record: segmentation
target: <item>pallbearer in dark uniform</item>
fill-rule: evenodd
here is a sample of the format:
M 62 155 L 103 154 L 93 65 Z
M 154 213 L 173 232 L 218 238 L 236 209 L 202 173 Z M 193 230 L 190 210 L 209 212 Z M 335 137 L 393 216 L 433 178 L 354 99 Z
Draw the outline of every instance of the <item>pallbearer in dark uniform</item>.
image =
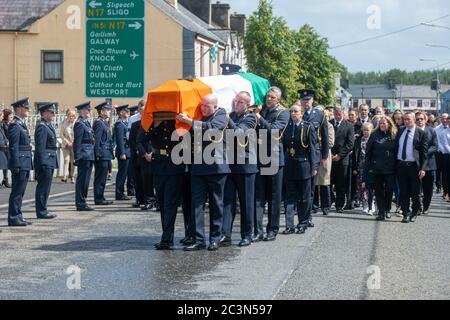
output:
M 10 148 L 9 168 L 12 172 L 12 188 L 9 200 L 8 217 L 8 226 L 23 227 L 32 224 L 24 219 L 21 209 L 23 197 L 25 193 L 31 170 L 33 169 L 32 160 L 32 151 L 29 132 L 25 122 L 26 117 L 28 117 L 30 108 L 28 100 L 30 99 L 26 98 L 15 102 L 11 105 L 14 109 L 15 114 L 13 122 L 9 125 L 8 133 Z
M 94 122 L 93 126 L 95 141 L 95 159 L 94 164 L 95 168 L 94 185 L 94 197 L 96 205 L 110 205 L 114 202 L 105 200 L 104 193 L 109 169 L 109 165 L 113 158 L 111 134 L 108 121 L 112 108 L 106 101 L 96 107 L 99 117 Z
M 151 142 L 152 150 L 152 160 L 151 164 L 153 173 L 154 186 L 156 191 L 157 200 L 160 206 L 161 220 L 163 232 L 160 243 L 155 244 L 156 250 L 173 250 L 175 224 L 178 208 L 181 202 L 182 191 L 181 187 L 186 168 L 186 164 L 174 164 L 171 158 L 172 150 L 179 142 L 171 139 L 175 129 L 175 120 L 160 121 L 156 120 L 146 135 Z
M 36 214 L 38 219 L 51 219 L 56 218 L 56 214 L 49 214 L 47 204 L 51 188 L 54 170 L 58 168 L 57 147 L 57 139 L 56 132 L 52 124 L 56 111 L 56 107 L 54 103 L 44 105 L 39 108 L 41 119 L 35 130 L 35 148 L 34 165 L 37 182 L 35 197 Z
M 87 196 L 95 157 L 94 150 L 95 141 L 94 132 L 90 123 L 88 120 L 91 114 L 91 109 L 90 102 L 86 102 L 75 107 L 79 113 L 79 117 L 75 123 L 74 128 L 74 141 L 73 145 L 75 165 L 78 167 L 78 173 L 76 183 L 76 205 L 77 211 L 92 211 L 93 209 L 87 205 Z
M 329 147 L 328 124 L 324 112 L 314 109 L 313 105 L 315 97 L 315 90 L 311 89 L 303 89 L 298 92 L 300 96 L 302 106 L 305 108 L 305 112 L 303 118 L 304 121 L 308 122 L 313 125 L 316 132 L 316 136 L 319 142 L 316 146 L 317 150 L 316 150 L 319 155 L 320 165 L 325 166 L 327 162 L 329 154 Z M 317 175 L 311 178 L 311 196 L 313 200 L 316 189 Z M 314 223 L 310 222 L 309 227 L 314 227 Z
M 132 168 L 133 179 L 134 183 L 136 199 L 135 204 L 132 206 L 135 208 L 140 208 L 140 206 L 145 204 L 143 185 L 143 175 L 141 174 L 140 165 L 138 146 L 137 137 L 138 139 L 138 134 L 141 129 L 141 120 L 138 120 L 131 125 L 129 136 L 131 155 L 130 163 L 129 167 Z
M 221 240 L 221 246 L 231 245 L 232 229 L 236 213 L 236 190 L 239 197 L 241 220 L 241 241 L 238 246 L 249 246 L 252 240 L 255 194 L 255 181 L 258 170 L 257 166 L 256 143 L 256 130 L 257 120 L 255 114 L 248 110 L 251 102 L 251 95 L 247 92 L 241 92 L 236 97 L 234 101 L 235 105 L 235 110 L 230 115 L 230 121 L 229 128 L 233 130 L 235 135 L 234 144 L 234 157 L 228 156 L 228 159 L 233 162 L 230 166 L 231 173 L 228 177 L 225 187 L 223 224 L 222 230 L 223 236 Z M 249 142 L 252 138 L 253 143 Z
M 115 123 L 114 128 L 114 132 L 116 147 L 116 157 L 118 160 L 118 172 L 116 178 L 116 200 L 123 201 L 130 200 L 130 198 L 125 195 L 125 183 L 127 179 L 129 162 L 130 161 L 131 153 L 129 139 L 128 119 L 129 113 L 128 105 L 124 105 L 116 108 L 116 111 L 120 119 Z
M 133 162 L 134 164 L 134 157 L 133 150 L 131 150 L 131 155 L 129 161 L 128 171 L 127 178 L 127 195 L 131 197 L 136 195 L 135 184 L 134 167 Z M 133 106 L 129 108 L 129 115 L 130 117 L 136 114 L 138 111 L 139 107 L 137 106 Z M 132 124 L 130 122 L 130 118 L 128 120 L 128 131 L 127 138 L 130 142 L 130 149 L 131 149 L 131 143 L 130 138 L 131 128 Z
M 194 135 L 209 136 L 209 141 L 195 141 L 194 150 L 194 163 L 191 168 L 192 206 L 194 219 L 196 227 L 195 244 L 185 247 L 185 251 L 194 251 L 206 248 L 204 217 L 204 205 L 209 195 L 210 219 L 210 245 L 207 250 L 214 251 L 218 250 L 220 243 L 222 227 L 223 211 L 223 202 L 225 182 L 230 171 L 227 161 L 225 146 L 225 130 L 229 122 L 227 114 L 225 110 L 218 107 L 218 101 L 216 95 L 208 95 L 203 98 L 201 109 L 203 117 L 201 121 L 193 120 L 183 114 L 179 114 L 176 118 L 180 121 L 191 125 L 194 131 Z M 215 145 L 216 148 L 212 151 L 203 155 L 206 148 L 210 148 Z M 204 158 L 208 155 L 208 159 Z
M 286 211 L 286 229 L 282 234 L 291 234 L 295 233 L 294 217 L 295 215 L 295 208 L 297 208 L 298 217 L 297 234 L 304 234 L 311 222 L 311 217 L 312 201 L 311 196 L 312 177 L 316 176 L 318 172 L 320 157 L 317 151 L 317 141 L 315 127 L 302 119 L 306 109 L 298 103 L 291 106 L 291 119 L 283 139 L 286 152 L 285 159 L 285 168 L 284 170 L 287 196 L 286 197 L 287 202 Z
M 262 240 L 267 241 L 274 241 L 278 233 L 279 229 L 281 202 L 282 195 L 284 158 L 284 150 L 282 141 L 282 137 L 285 131 L 289 121 L 289 111 L 285 109 L 280 105 L 282 93 L 280 89 L 276 87 L 271 87 L 267 95 L 266 105 L 265 109 L 257 108 L 255 112 L 258 122 L 257 130 L 258 136 L 258 148 L 266 148 L 268 156 L 270 160 L 269 164 L 263 163 L 261 158 L 258 159 L 260 172 L 256 175 L 254 233 L 252 241 L 257 242 Z M 268 203 L 268 224 L 266 229 L 267 233 L 265 237 L 263 235 L 263 219 L 266 200 Z M 267 137 L 265 143 L 263 137 Z

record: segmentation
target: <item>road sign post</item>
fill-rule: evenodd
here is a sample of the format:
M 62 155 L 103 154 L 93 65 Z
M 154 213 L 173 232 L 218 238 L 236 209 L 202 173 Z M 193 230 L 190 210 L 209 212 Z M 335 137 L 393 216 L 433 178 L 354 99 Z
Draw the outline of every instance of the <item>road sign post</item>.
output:
M 141 98 L 144 94 L 145 66 L 145 0 L 87 0 L 86 7 L 86 96 L 92 98 Z

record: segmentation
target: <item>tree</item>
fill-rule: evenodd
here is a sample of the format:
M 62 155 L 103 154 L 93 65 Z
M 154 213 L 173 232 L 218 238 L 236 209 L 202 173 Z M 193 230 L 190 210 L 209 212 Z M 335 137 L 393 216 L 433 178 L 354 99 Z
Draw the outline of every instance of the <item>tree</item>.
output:
M 299 84 L 299 88 L 311 88 L 316 90 L 316 101 L 321 104 L 328 105 L 335 103 L 336 99 L 335 93 L 336 89 L 335 80 L 336 74 L 340 74 L 342 78 L 346 78 L 347 71 L 345 67 L 338 62 L 335 58 L 328 53 L 329 48 L 328 39 L 321 37 L 310 25 L 305 25 L 295 34 L 295 51 L 299 58 L 299 64 L 297 73 L 297 77 Z
M 244 37 L 244 47 L 249 71 L 259 75 L 269 80 L 271 84 L 280 87 L 284 94 L 284 103 L 289 104 L 297 99 L 297 82 L 298 58 L 294 49 L 295 39 L 294 34 L 288 27 L 283 18 L 273 16 L 273 7 L 271 1 L 265 0 L 260 0 L 257 11 L 248 19 L 248 24 L 246 33 Z

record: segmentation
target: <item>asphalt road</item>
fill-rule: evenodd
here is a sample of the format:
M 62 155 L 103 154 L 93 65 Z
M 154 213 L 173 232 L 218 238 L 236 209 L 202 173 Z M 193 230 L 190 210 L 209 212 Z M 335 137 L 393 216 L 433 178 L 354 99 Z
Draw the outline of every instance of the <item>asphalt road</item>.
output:
M 223 248 L 213 253 L 205 251 L 191 253 L 183 252 L 181 246 L 172 252 L 161 252 L 153 250 L 153 244 L 157 242 L 161 233 L 159 212 L 143 212 L 131 208 L 131 202 L 116 203 L 112 206 L 99 208 L 94 213 L 78 213 L 74 211 L 72 194 L 51 200 L 51 211 L 58 214 L 58 219 L 51 221 L 38 221 L 34 219 L 33 202 L 24 207 L 25 216 L 33 222 L 33 226 L 22 229 L 14 229 L 6 226 L 6 207 L 0 207 L 0 299 L 283 299 L 450 299 L 450 256 L 449 252 L 450 234 L 450 206 L 436 196 L 429 216 L 419 218 L 415 224 L 403 225 L 397 217 L 387 222 L 376 222 L 373 218 L 354 213 L 339 215 L 333 213 L 327 217 L 316 215 L 314 221 L 317 227 L 309 229 L 305 235 L 278 236 L 277 241 L 269 243 L 258 243 L 243 249 L 237 247 Z M 177 242 L 183 235 L 183 221 L 181 213 L 177 220 Z M 108 187 L 108 198 L 113 198 L 112 187 Z M 237 246 L 240 235 L 236 232 L 233 236 Z M 57 186 L 52 194 L 59 193 Z

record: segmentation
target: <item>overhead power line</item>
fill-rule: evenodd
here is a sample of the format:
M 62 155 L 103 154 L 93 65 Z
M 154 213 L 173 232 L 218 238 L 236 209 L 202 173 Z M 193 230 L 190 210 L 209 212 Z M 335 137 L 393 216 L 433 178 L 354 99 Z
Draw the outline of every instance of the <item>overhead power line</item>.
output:
M 391 32 L 376 36 L 360 40 L 347 43 L 331 47 L 331 49 L 335 49 L 354 45 L 367 42 L 386 37 L 400 33 L 414 29 L 423 26 L 424 24 L 428 24 L 450 17 L 450 14 L 448 14 L 432 20 L 425 22 L 419 23 L 415 25 L 404 28 Z

